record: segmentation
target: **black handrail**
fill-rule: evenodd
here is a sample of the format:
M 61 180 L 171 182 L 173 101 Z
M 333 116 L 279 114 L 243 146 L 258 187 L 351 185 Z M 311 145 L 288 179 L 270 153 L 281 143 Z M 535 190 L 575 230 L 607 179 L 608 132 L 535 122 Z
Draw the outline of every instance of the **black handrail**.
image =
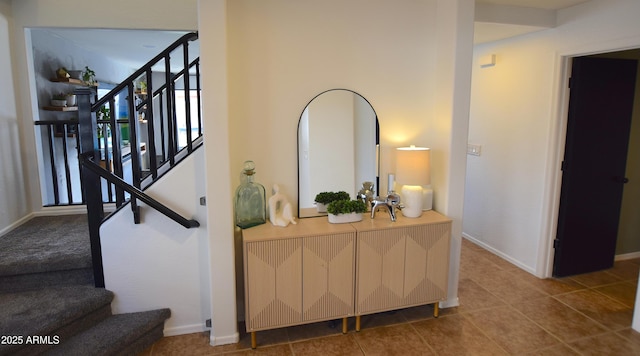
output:
M 143 192 L 143 191 L 127 183 L 123 180 L 104 169 L 93 161 L 91 154 L 84 154 L 79 157 L 82 165 L 111 183 L 124 190 L 136 198 L 163 214 L 186 228 L 196 228 L 200 226 L 199 222 L 193 219 L 188 219 L 177 213 Z

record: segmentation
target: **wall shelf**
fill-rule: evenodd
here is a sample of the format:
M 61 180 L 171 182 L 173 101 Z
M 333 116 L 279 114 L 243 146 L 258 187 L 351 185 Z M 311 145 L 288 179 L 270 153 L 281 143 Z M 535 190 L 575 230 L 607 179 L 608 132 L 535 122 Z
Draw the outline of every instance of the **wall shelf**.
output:
M 82 80 L 71 78 L 51 78 L 50 81 L 53 82 L 70 84 L 75 85 L 87 86 L 87 84 Z M 98 86 L 98 82 L 92 82 L 90 86 L 96 87 Z
M 71 78 L 51 78 L 50 81 L 53 82 L 65 83 L 77 85 L 85 85 L 85 84 L 82 80 Z
M 77 111 L 79 107 L 75 106 L 67 107 L 68 106 L 62 107 L 50 106 L 46 106 L 42 108 L 44 109 L 42 110 L 53 111 L 57 111 L 68 112 Z

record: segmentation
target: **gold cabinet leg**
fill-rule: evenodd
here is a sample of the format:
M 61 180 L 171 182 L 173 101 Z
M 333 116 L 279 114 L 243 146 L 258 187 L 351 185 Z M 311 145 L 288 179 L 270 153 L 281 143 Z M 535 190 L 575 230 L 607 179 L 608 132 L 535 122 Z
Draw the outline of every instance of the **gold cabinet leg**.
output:
M 360 331 L 361 327 L 361 316 L 359 315 L 357 316 L 356 317 L 356 324 L 355 329 L 358 333 Z
M 252 349 L 256 349 L 257 345 L 256 338 L 256 332 L 254 331 L 252 332 L 251 333 L 251 347 Z
M 435 318 L 438 318 L 439 316 L 439 302 L 435 302 L 434 305 L 434 309 L 433 314 Z
M 347 319 L 348 321 L 347 317 L 344 317 L 342 320 L 342 333 L 345 334 L 348 332 Z

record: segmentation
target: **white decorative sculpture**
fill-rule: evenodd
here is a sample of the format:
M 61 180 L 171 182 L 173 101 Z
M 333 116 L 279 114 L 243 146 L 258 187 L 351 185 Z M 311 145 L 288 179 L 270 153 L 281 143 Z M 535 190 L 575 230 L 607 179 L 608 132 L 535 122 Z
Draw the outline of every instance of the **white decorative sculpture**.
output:
M 292 211 L 291 205 L 285 195 L 279 192 L 279 186 L 276 184 L 274 184 L 272 190 L 273 195 L 269 199 L 268 203 L 269 207 L 269 218 L 271 223 L 275 226 L 287 227 L 289 223 L 296 224 L 296 222 L 293 216 Z

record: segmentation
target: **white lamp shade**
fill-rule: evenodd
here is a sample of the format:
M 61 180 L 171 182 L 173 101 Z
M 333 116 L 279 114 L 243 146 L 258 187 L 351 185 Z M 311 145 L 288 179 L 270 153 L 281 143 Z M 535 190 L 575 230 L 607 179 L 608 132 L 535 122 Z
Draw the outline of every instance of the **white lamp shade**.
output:
M 409 185 L 417 185 L 421 186 L 430 184 L 430 149 L 428 148 L 411 146 L 398 148 L 396 154 L 396 179 L 400 184 Z

